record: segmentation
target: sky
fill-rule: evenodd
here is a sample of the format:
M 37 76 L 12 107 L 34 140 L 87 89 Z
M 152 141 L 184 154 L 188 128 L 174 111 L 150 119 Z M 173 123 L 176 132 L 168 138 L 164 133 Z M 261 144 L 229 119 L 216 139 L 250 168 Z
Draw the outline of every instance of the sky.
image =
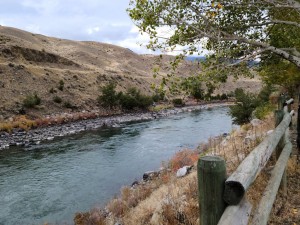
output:
M 148 37 L 140 34 L 128 15 L 126 9 L 129 5 L 129 0 L 0 0 L 0 25 L 18 28 L 24 30 L 34 33 L 42 34 L 48 36 L 66 39 L 82 41 L 95 41 L 109 43 L 128 48 L 140 54 L 153 53 L 145 47 L 141 47 L 140 44 L 146 44 Z

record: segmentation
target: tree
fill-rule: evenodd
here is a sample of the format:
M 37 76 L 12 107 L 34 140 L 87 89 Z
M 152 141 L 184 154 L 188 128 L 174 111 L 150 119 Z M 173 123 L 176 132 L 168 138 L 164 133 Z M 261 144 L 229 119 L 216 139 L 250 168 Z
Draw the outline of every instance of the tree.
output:
M 296 90 L 300 85 L 300 71 L 298 67 L 290 62 L 277 55 L 272 53 L 266 54 L 263 53 L 261 57 L 263 60 L 260 66 L 260 74 L 265 82 L 265 83 L 270 84 L 274 84 L 282 86 L 292 96 L 295 94 Z M 299 49 L 300 47 L 300 33 L 298 28 L 294 26 L 288 25 L 276 24 L 269 28 L 269 39 L 270 44 L 275 45 L 282 48 Z M 275 7 L 270 13 L 273 19 L 282 20 L 284 19 L 292 21 L 299 17 L 299 12 L 292 11 L 288 9 L 281 9 L 280 11 Z
M 245 123 L 249 123 L 251 119 L 252 115 L 252 113 L 259 104 L 259 101 L 255 95 L 250 93 L 245 93 L 243 89 L 236 89 L 235 92 L 235 98 L 236 98 L 235 102 L 236 104 L 232 106 L 230 106 L 230 110 L 229 113 L 233 119 L 233 123 L 241 125 Z
M 202 48 L 198 48 L 199 44 L 212 53 L 205 65 L 207 70 L 214 79 L 218 81 L 223 81 L 227 77 L 226 73 L 227 69 L 234 70 L 239 65 L 243 65 L 235 71 L 237 76 L 244 72 L 240 70 L 246 66 L 245 62 L 256 57 L 264 56 L 261 60 L 266 60 L 268 56 L 275 56 L 281 59 L 285 63 L 292 63 L 298 71 L 300 67 L 300 48 L 299 44 L 300 22 L 300 0 L 226 0 L 222 1 L 206 0 L 130 0 L 129 15 L 142 32 L 147 32 L 150 36 L 150 41 L 147 47 L 151 49 L 173 50 L 182 45 L 182 56 L 177 56 L 176 60 L 182 59 L 183 55 L 192 54 L 197 54 L 202 55 Z M 161 35 L 160 29 L 169 30 L 168 35 Z
M 197 102 L 204 98 L 204 92 L 202 88 L 202 84 L 200 80 L 195 77 L 191 76 L 190 77 L 184 78 L 181 84 L 183 90 L 189 95 L 193 97 L 197 100 Z
M 118 106 L 119 102 L 119 95 L 116 91 L 116 84 L 112 82 L 109 83 L 100 89 L 101 95 L 99 95 L 97 101 L 98 99 L 99 104 L 103 105 L 101 106 L 112 108 Z

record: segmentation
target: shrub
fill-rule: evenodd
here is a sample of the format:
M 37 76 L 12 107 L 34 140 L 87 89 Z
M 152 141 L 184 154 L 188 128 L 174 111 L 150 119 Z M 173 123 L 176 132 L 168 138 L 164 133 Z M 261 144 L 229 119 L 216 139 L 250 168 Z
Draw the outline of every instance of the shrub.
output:
M 65 108 L 73 109 L 77 108 L 75 106 L 70 103 L 72 102 L 66 101 L 65 100 L 64 105 Z
M 10 123 L 4 122 L 6 123 L 0 123 L 0 131 L 2 131 L 10 133 L 12 131 L 13 127 L 14 126 Z
M 164 93 L 154 93 L 156 94 L 152 95 L 152 100 L 155 102 L 163 101 L 165 97 Z
M 269 98 L 271 94 L 274 90 L 274 88 L 270 85 L 265 85 L 262 89 L 258 95 L 259 102 L 260 100 L 262 103 L 269 102 Z
M 119 106 L 119 100 L 121 93 L 118 94 L 115 89 L 116 89 L 116 84 L 111 82 L 105 86 L 100 89 L 101 94 L 98 96 L 97 100 L 102 106 L 112 108 L 117 106 L 118 104 Z
M 272 104 L 268 103 L 264 103 L 266 104 L 261 105 L 256 108 L 254 112 L 254 116 L 259 119 L 264 119 L 269 113 L 275 109 L 275 108 Z
M 63 91 L 64 87 L 64 82 L 65 81 L 61 80 L 60 79 L 58 89 L 61 91 Z
M 227 100 L 228 98 L 228 97 L 224 92 L 220 97 L 221 100 Z
M 130 110 L 131 109 L 135 108 L 138 104 L 138 102 L 135 97 L 127 94 L 123 94 L 123 92 L 120 96 L 120 103 L 122 107 L 122 108 Z
M 259 104 L 258 98 L 254 95 L 250 93 L 245 93 L 243 89 L 239 88 L 235 90 L 235 94 L 236 102 L 235 100 L 236 105 L 230 106 L 230 111 L 229 113 L 233 119 L 233 123 L 241 125 L 242 124 L 250 122 L 252 114 L 252 113 Z
M 106 224 L 105 219 L 105 213 L 101 212 L 103 211 L 94 210 L 94 211 L 83 213 L 76 213 L 74 219 L 74 224 L 77 225 L 84 225 L 88 224 L 99 225 L 104 225 Z
M 12 122 L 8 122 L 0 123 L 0 131 L 4 131 L 10 133 L 14 128 L 18 128 L 26 131 L 32 128 L 37 126 L 37 125 L 36 121 L 26 118 L 26 116 L 22 115 L 23 116 L 19 116 L 15 117 L 13 121 Z
M 52 94 L 58 92 L 53 88 L 52 87 L 49 91 L 49 93 L 51 93 Z
M 147 96 L 140 93 L 140 90 L 136 89 L 135 87 L 131 88 L 128 89 L 126 93 L 120 92 L 116 92 L 115 87 L 116 89 L 116 84 L 112 83 L 110 83 L 105 86 L 101 88 L 101 95 L 99 95 L 97 100 L 102 106 L 111 108 L 115 107 L 120 106 L 125 109 L 132 110 L 130 109 L 139 108 L 144 109 L 151 105 L 153 103 L 153 99 L 151 96 Z
M 33 108 L 35 106 L 40 104 L 41 103 L 41 99 L 42 98 L 38 97 L 37 93 L 33 93 L 35 94 L 30 94 L 26 96 L 26 97 L 23 101 L 23 106 L 29 108 Z
M 60 103 L 58 104 L 62 103 L 62 98 L 58 96 L 55 96 L 53 99 L 53 101 L 56 103 Z
M 190 166 L 194 164 L 198 159 L 199 158 L 199 154 L 197 151 L 193 150 L 186 149 L 178 152 L 171 158 L 170 163 L 170 167 L 173 171 L 177 171 L 180 168 L 184 166 Z
M 115 199 L 111 201 L 110 201 L 107 206 L 107 208 L 114 216 L 119 217 L 123 216 L 126 212 L 127 210 L 128 212 L 128 208 L 124 201 L 120 199 Z
M 176 98 L 172 100 L 172 103 L 176 106 L 184 106 L 185 105 L 183 100 L 180 98 Z
M 125 94 L 120 94 L 120 98 L 121 106 L 126 109 L 130 109 L 137 108 L 145 109 L 150 106 L 153 102 L 153 101 L 152 97 L 141 94 L 139 90 L 134 87 L 130 88 L 129 88 Z

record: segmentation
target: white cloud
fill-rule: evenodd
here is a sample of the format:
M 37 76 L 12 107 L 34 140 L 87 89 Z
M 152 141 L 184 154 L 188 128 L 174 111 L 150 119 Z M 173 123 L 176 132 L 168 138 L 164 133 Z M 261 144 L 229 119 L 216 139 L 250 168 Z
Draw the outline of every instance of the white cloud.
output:
M 93 33 L 97 33 L 101 30 L 100 29 L 97 25 L 96 27 L 92 27 L 87 29 L 87 33 L 90 35 L 95 34 Z
M 50 0 L 52 1 L 46 0 L 38 0 L 40 1 L 32 0 L 23 0 L 22 2 L 21 0 L 21 5 L 25 7 L 31 8 L 35 10 L 39 13 L 44 14 L 51 14 L 55 12 L 59 7 L 59 0 Z
M 140 33 L 138 29 L 131 21 L 126 11 L 129 5 L 129 0 L 108 0 L 20 0 L 11 0 L 1 2 L 0 13 L 0 25 L 9 26 L 54 37 L 75 40 L 94 41 L 105 42 L 122 46 L 122 47 L 129 48 L 138 53 L 154 53 L 146 47 L 150 40 L 149 35 Z M 167 27 L 157 29 L 160 36 L 169 37 L 174 31 Z M 168 51 L 167 54 L 178 54 L 178 51 Z M 160 54 L 160 50 L 155 53 Z
M 153 54 L 154 52 L 146 48 L 146 45 L 149 41 L 150 40 L 149 35 L 145 34 L 141 34 L 136 26 L 133 25 L 129 31 L 132 35 L 132 37 L 129 37 L 117 42 L 116 44 L 122 47 L 131 49 L 133 51 L 142 54 Z

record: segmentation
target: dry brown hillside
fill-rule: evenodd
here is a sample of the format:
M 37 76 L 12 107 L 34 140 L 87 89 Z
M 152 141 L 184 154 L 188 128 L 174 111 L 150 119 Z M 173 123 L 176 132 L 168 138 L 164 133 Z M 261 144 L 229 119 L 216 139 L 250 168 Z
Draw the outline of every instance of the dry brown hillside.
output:
M 139 55 L 128 49 L 108 44 L 93 42 L 83 42 L 60 39 L 27 32 L 18 29 L 0 26 L 0 119 L 4 119 L 18 113 L 21 108 L 23 100 L 27 95 L 36 92 L 42 100 L 42 104 L 38 108 L 33 110 L 36 115 L 44 115 L 52 113 L 61 113 L 67 111 L 66 107 L 53 101 L 54 96 L 59 96 L 65 102 L 69 102 L 72 106 L 77 106 L 78 110 L 89 110 L 97 108 L 96 99 L 99 92 L 99 87 L 110 81 L 116 81 L 120 90 L 125 89 L 131 86 L 136 86 L 144 92 L 151 93 L 150 84 L 159 81 L 153 79 L 152 72 L 155 65 L 160 64 L 162 74 L 166 74 L 170 69 L 169 61 L 172 60 L 172 56 L 164 56 L 162 62 L 159 62 L 159 57 L 151 55 Z M 257 80 L 243 81 L 236 85 L 230 80 L 227 90 L 233 91 L 236 86 L 245 88 L 249 90 L 258 89 L 261 83 Z M 178 71 L 179 75 L 188 75 L 194 71 L 199 69 L 195 64 L 185 61 L 181 65 Z M 59 84 L 63 81 L 63 90 L 59 90 Z

